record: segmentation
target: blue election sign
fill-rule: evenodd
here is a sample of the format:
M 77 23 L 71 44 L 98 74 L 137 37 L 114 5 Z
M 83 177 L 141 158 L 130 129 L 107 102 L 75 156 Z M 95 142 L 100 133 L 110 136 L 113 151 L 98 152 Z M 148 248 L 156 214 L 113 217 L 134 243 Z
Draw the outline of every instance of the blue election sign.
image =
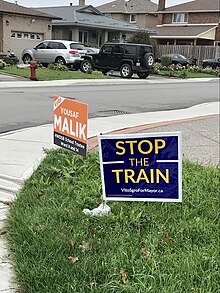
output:
M 181 132 L 170 133 L 146 133 L 127 135 L 99 135 L 100 164 L 102 180 L 103 194 L 103 200 L 132 201 L 147 201 L 170 202 L 182 202 L 182 161 L 181 148 L 182 139 Z

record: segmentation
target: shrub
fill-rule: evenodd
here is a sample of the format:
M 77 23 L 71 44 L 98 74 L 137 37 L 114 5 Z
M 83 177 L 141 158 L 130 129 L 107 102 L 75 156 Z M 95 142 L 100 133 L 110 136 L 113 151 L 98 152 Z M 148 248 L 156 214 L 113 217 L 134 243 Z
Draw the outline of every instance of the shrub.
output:
M 162 65 L 159 63 L 155 63 L 153 67 L 153 72 L 156 74 L 158 74 L 162 68 Z
M 92 74 L 93 72 L 92 68 L 91 68 L 85 73 L 88 74 Z
M 102 76 L 104 74 L 100 71 L 95 70 L 95 71 L 92 72 L 93 75 L 98 76 Z
M 201 70 L 201 67 L 195 65 L 191 66 L 193 65 L 189 66 L 187 66 L 187 71 L 190 72 L 201 72 L 202 68 Z
M 2 60 L 0 60 L 0 69 L 3 69 L 6 65 L 6 63 Z
M 139 31 L 135 33 L 126 41 L 129 43 L 145 44 L 151 44 L 150 37 L 149 39 L 149 34 L 147 32 L 143 31 Z
M 171 66 L 170 64 L 168 68 L 170 72 L 171 70 L 172 72 L 176 71 L 176 65 L 175 64 L 171 64 Z
M 217 75 L 215 76 L 220 77 L 220 68 L 216 68 L 218 69 L 213 70 L 214 75 Z
M 174 77 L 175 75 L 174 76 L 174 71 L 169 71 L 168 74 L 169 77 Z
M 17 56 L 13 53 L 12 52 L 9 56 L 9 57 L 11 61 L 12 65 L 17 65 L 19 62 L 19 60 Z
M 168 67 L 171 63 L 171 57 L 167 55 L 165 55 L 161 57 L 161 62 L 162 66 L 164 66 Z
M 184 70 L 180 72 L 179 77 L 182 78 L 187 78 L 187 74 L 186 70 Z
M 182 71 L 183 67 L 181 64 L 177 64 L 175 67 L 175 70 L 178 71 Z
M 49 64 L 48 67 L 48 69 L 59 71 L 68 71 L 69 70 L 67 66 L 58 64 Z

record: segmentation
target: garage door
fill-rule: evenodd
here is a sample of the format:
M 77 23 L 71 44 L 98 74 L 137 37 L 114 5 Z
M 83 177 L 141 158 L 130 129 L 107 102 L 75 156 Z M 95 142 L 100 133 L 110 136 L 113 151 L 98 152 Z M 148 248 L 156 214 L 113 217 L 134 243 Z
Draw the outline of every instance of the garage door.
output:
M 44 35 L 39 33 L 34 33 L 20 32 L 12 31 L 11 34 L 11 45 L 12 49 L 16 56 L 20 59 L 22 50 L 26 48 L 32 48 L 44 39 L 43 38 Z

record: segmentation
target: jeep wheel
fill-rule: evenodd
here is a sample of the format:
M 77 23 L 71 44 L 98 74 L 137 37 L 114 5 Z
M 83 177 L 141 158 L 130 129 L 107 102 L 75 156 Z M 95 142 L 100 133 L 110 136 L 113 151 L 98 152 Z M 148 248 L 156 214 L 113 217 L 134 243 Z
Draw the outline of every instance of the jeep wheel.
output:
M 91 72 L 93 70 L 91 61 L 89 60 L 84 60 L 81 64 L 81 70 L 82 72 L 87 73 Z
M 128 64 L 123 64 L 120 69 L 120 71 L 121 77 L 126 78 L 130 78 L 133 74 L 133 72 L 131 66 Z
M 148 77 L 149 76 L 149 72 L 141 72 L 137 73 L 137 75 L 140 79 L 144 79 Z
M 108 71 L 109 70 L 102 70 L 100 71 L 104 74 L 102 75 L 107 75 Z
M 144 66 L 148 68 L 152 68 L 154 64 L 154 57 L 152 53 L 146 53 L 144 56 L 143 62 L 144 60 Z

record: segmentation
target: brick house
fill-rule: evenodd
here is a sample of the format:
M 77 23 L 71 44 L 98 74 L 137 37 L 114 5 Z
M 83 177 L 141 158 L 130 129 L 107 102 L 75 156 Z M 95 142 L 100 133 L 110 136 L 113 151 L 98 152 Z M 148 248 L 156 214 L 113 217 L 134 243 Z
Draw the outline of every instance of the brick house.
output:
M 220 44 L 220 4 L 219 0 L 196 0 L 167 8 L 165 8 L 166 0 L 159 0 L 158 11 L 158 23 L 156 28 L 157 34 L 151 38 L 156 39 L 158 44 L 163 45 L 169 44 L 170 45 L 204 45 L 209 46 L 216 45 Z
M 157 10 L 158 6 L 154 3 L 149 0 L 132 0 L 128 1 L 122 0 L 117 0 L 109 3 L 104 4 L 96 7 L 101 11 L 101 12 L 107 16 L 117 19 L 129 22 L 130 23 L 134 23 L 144 28 L 155 28 L 155 27 L 157 23 Z
M 9 52 L 13 52 L 19 57 L 22 50 L 27 47 L 32 47 L 44 39 L 51 39 L 52 27 L 52 19 L 56 18 L 54 16 L 15 4 L 0 0 L 0 52 L 8 53 Z

